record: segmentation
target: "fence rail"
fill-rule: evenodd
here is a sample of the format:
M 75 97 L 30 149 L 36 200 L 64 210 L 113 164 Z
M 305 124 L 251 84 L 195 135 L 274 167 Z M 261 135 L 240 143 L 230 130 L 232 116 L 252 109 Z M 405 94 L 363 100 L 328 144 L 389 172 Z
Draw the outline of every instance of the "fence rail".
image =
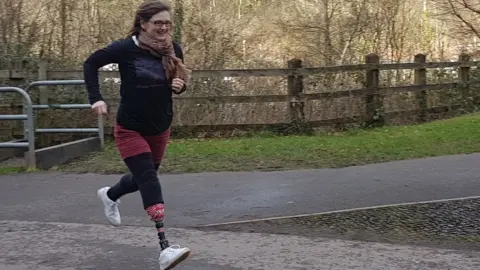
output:
M 480 65 L 480 61 L 463 61 L 451 62 L 446 62 L 405 63 L 371 64 L 345 65 L 307 68 L 306 67 L 292 68 L 264 69 L 237 69 L 215 70 L 192 70 L 192 76 L 199 78 L 222 77 L 242 77 L 287 76 L 305 76 L 323 73 L 336 72 L 369 71 L 367 70 L 390 70 L 413 69 L 447 68 L 466 67 L 475 67 Z M 52 80 L 62 80 L 66 78 L 75 78 L 79 79 L 83 78 L 83 71 L 77 70 L 56 70 L 54 71 L 47 71 L 48 78 Z M 38 73 L 19 70 L 0 70 L 0 79 L 11 79 L 36 78 Z M 99 71 L 100 77 L 109 77 L 120 78 L 119 71 Z
M 287 77 L 287 95 L 233 96 L 174 96 L 175 100 L 186 100 L 197 103 L 214 103 L 218 104 L 233 103 L 251 103 L 284 102 L 289 104 L 290 121 L 286 123 L 260 124 L 222 124 L 186 126 L 182 125 L 176 125 L 177 130 L 181 129 L 205 131 L 244 129 L 263 129 L 267 127 L 279 127 L 295 123 L 306 123 L 313 127 L 338 124 L 366 122 L 377 116 L 379 110 L 383 105 L 383 96 L 395 93 L 415 93 L 419 109 L 390 112 L 384 114 L 387 118 L 393 116 L 401 114 L 416 114 L 420 121 L 425 121 L 428 113 L 439 113 L 460 108 L 459 103 L 449 106 L 427 107 L 427 93 L 430 91 L 455 89 L 461 86 L 471 87 L 480 84 L 480 82 L 470 80 L 470 71 L 472 67 L 480 66 L 480 61 L 471 61 L 469 54 L 461 54 L 458 61 L 432 62 L 427 62 L 424 54 L 415 55 L 413 63 L 395 63 L 381 64 L 379 55 L 373 54 L 365 55 L 365 64 L 318 67 L 303 67 L 301 59 L 293 59 L 287 62 L 287 68 L 269 69 L 241 69 L 219 70 L 194 70 L 192 75 L 196 78 L 229 77 L 253 77 L 274 76 Z M 305 118 L 305 105 L 306 101 L 325 100 L 352 96 L 365 98 L 365 114 L 333 119 L 311 120 Z M 353 72 L 351 71 L 364 72 L 364 88 L 318 93 L 304 93 L 304 76 L 324 73 Z M 79 84 L 75 80 L 83 80 L 83 72 L 78 70 L 47 70 L 47 64 L 40 64 L 38 72 L 28 72 L 21 70 L 0 70 L 0 79 L 15 80 L 74 80 L 72 84 Z M 380 87 L 380 71 L 407 69 L 414 70 L 414 81 L 412 85 L 388 87 Z M 427 69 L 434 68 L 457 68 L 459 81 L 439 84 L 427 84 Z M 120 78 L 119 71 L 99 71 L 100 78 Z M 52 104 L 48 105 L 41 101 L 41 105 L 34 105 L 36 109 L 45 109 L 56 108 L 61 105 Z M 75 103 L 71 105 L 61 104 L 62 108 L 75 107 Z M 43 97 L 40 91 L 40 100 L 48 100 L 48 97 Z

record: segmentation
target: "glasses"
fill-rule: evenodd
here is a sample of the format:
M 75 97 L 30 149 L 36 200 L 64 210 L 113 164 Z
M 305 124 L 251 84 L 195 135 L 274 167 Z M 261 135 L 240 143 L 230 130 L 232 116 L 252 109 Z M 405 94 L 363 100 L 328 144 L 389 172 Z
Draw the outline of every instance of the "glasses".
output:
M 171 21 L 167 21 L 157 20 L 155 21 L 149 21 L 151 22 L 156 26 L 167 26 L 165 27 L 170 28 L 172 26 L 172 22 Z

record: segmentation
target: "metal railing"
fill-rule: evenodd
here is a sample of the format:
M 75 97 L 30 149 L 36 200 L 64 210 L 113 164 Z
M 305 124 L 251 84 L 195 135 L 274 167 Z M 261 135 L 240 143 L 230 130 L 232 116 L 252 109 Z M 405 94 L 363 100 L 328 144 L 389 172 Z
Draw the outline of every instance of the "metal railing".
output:
M 20 88 L 14 87 L 0 87 L 0 93 L 11 92 L 16 92 L 22 95 L 24 102 L 24 114 L 16 115 L 0 115 L 0 120 L 23 120 L 25 124 L 24 123 L 25 130 L 34 130 L 33 111 L 31 99 L 28 93 L 24 90 Z M 26 164 L 28 168 L 35 168 L 36 164 L 35 155 L 35 136 L 34 132 L 26 132 L 24 139 L 26 138 L 28 142 L 8 142 L 0 143 L 0 148 L 28 148 Z
M 101 148 L 104 149 L 104 120 L 101 114 L 97 119 L 97 128 L 39 128 L 34 131 L 37 133 L 93 133 L 97 132 L 100 140 Z M 29 93 L 28 92 L 31 88 L 39 86 L 50 86 L 73 85 L 84 85 L 84 80 L 48 80 L 46 81 L 36 81 L 29 84 L 25 87 L 25 92 Z M 33 110 L 52 109 L 91 109 L 91 104 L 34 104 L 32 106 Z M 24 133 L 26 137 L 28 133 L 28 127 L 27 123 L 24 123 Z
M 21 94 L 23 98 L 23 114 L 9 115 L 0 115 L 0 120 L 22 120 L 24 123 L 24 139 L 28 142 L 6 142 L 0 143 L 0 148 L 28 148 L 26 164 L 28 168 L 36 168 L 35 145 L 35 133 L 93 133 L 97 132 L 100 140 L 101 148 L 104 149 L 104 120 L 102 115 L 98 116 L 97 121 L 97 128 L 41 128 L 35 129 L 34 118 L 34 110 L 51 109 L 91 109 L 91 104 L 32 104 L 30 96 L 28 92 L 32 87 L 40 86 L 79 85 L 84 85 L 84 80 L 52 80 L 50 81 L 36 81 L 29 84 L 25 87 L 25 90 L 17 87 L 0 87 L 0 93 L 7 92 L 16 92 Z

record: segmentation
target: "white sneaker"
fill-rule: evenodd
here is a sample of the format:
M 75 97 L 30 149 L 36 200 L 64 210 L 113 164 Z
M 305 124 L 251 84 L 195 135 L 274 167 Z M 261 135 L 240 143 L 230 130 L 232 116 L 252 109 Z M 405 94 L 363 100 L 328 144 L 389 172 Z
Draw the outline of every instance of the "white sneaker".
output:
M 173 268 L 177 265 L 184 260 L 188 258 L 191 252 L 188 248 L 184 247 L 185 248 L 180 248 L 180 246 L 176 245 L 167 248 L 161 252 L 158 261 L 159 259 L 160 270 L 169 270 Z
M 118 207 L 120 203 L 120 201 L 115 202 L 108 198 L 107 193 L 107 191 L 111 188 L 109 187 L 102 187 L 104 188 L 100 188 L 97 192 L 97 195 L 102 202 L 104 206 L 104 212 L 107 219 L 113 226 L 119 226 L 121 223 L 121 219 Z

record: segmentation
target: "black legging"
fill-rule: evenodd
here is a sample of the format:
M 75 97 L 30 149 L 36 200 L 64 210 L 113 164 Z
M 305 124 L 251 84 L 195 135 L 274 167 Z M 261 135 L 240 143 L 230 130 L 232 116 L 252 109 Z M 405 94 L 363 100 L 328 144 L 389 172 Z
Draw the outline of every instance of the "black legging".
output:
M 161 186 L 157 176 L 157 171 L 159 167 L 159 164 L 154 164 L 152 154 L 150 153 L 144 153 L 139 155 L 127 158 L 124 161 L 128 167 L 131 173 L 125 174 L 118 183 L 108 190 L 107 195 L 111 200 L 116 201 L 122 196 L 126 194 L 135 192 L 139 190 L 141 194 L 142 199 L 145 211 L 146 209 L 152 206 L 154 207 L 160 204 L 164 205 Z M 169 243 L 165 236 L 163 228 L 163 213 L 160 214 L 161 218 L 160 219 L 155 210 L 151 217 L 154 222 L 158 232 L 159 242 L 161 249 L 163 250 L 169 247 Z
M 160 165 L 158 164 L 154 164 L 151 153 L 145 153 L 132 157 L 126 158 L 124 161 L 131 172 L 126 174 L 121 177 L 120 181 L 108 190 L 107 195 L 112 201 L 116 201 L 121 197 L 127 194 L 140 190 L 143 203 L 145 209 L 150 206 L 160 203 L 164 203 L 161 186 L 157 176 L 157 171 Z

